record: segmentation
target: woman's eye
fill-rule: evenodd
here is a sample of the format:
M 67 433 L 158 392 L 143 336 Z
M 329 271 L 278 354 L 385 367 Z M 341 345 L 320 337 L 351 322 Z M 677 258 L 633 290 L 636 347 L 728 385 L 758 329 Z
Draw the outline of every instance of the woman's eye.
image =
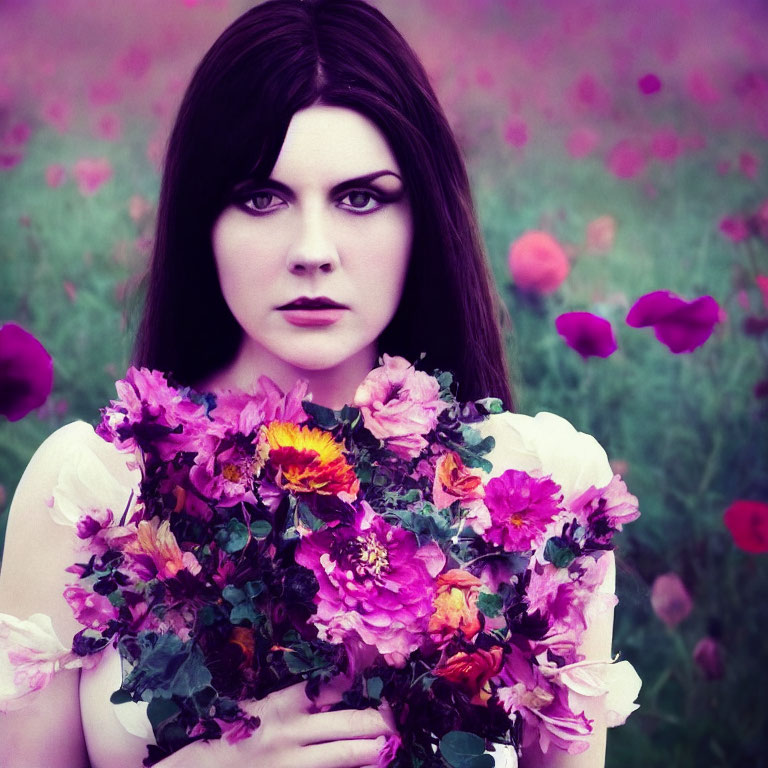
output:
M 343 207 L 350 209 L 356 212 L 369 212 L 377 209 L 381 207 L 381 203 L 372 193 L 361 190 L 354 190 L 345 195 L 340 201 Z
M 283 201 L 276 195 L 269 191 L 259 191 L 252 194 L 244 201 L 243 205 L 249 210 L 259 213 L 268 212 L 278 207 Z

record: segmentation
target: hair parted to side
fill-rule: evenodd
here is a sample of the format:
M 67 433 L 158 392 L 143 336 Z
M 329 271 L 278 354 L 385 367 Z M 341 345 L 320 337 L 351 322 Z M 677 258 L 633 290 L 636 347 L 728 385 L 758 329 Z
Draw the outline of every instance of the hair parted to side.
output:
M 234 188 L 246 179 L 267 179 L 275 163 L 294 113 L 315 104 L 351 108 L 371 120 L 383 132 L 399 164 L 412 206 L 414 229 L 412 256 L 399 309 L 379 340 L 379 351 L 416 360 L 425 352 L 423 368 L 451 370 L 460 384 L 459 396 L 462 401 L 496 395 L 513 408 L 500 325 L 501 309 L 482 247 L 465 166 L 456 141 L 417 56 L 389 21 L 377 10 L 361 0 L 269 0 L 247 11 L 223 32 L 199 64 L 184 97 L 168 145 L 159 204 L 156 238 L 144 309 L 134 352 L 135 364 L 170 372 L 181 384 L 193 385 L 231 362 L 239 348 L 242 331 L 226 305 L 219 286 L 211 242 L 212 224 L 231 201 Z

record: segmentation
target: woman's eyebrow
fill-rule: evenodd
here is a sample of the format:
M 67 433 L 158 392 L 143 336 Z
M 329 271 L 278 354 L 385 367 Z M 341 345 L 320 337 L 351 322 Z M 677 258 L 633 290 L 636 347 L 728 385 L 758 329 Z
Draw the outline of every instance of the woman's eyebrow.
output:
M 402 178 L 396 173 L 390 170 L 380 170 L 372 173 L 342 181 L 334 186 L 331 190 L 331 195 L 334 196 L 348 189 L 360 186 L 364 186 L 383 176 L 390 175 L 396 178 L 402 182 Z M 279 181 L 269 177 L 265 183 L 276 191 L 281 193 L 290 198 L 294 198 L 295 194 L 291 188 Z

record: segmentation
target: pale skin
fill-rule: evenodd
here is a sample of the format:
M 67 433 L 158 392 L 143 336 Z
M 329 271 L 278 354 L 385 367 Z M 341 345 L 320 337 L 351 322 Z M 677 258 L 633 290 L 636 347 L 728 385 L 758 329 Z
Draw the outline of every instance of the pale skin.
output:
M 344 108 L 314 106 L 295 115 L 267 186 L 249 190 L 249 200 L 225 209 L 214 226 L 212 241 L 224 297 L 244 331 L 241 349 L 230 366 L 198 384 L 203 389 L 248 388 L 263 373 L 286 389 L 299 378 L 308 379 L 315 401 L 335 408 L 351 400 L 358 383 L 376 363 L 376 341 L 394 313 L 401 294 L 411 246 L 413 227 L 408 199 L 401 188 L 401 172 L 382 133 L 364 117 Z M 232 745 L 224 741 L 193 743 L 158 764 L 167 768 L 189 765 L 222 768 L 251 765 L 320 768 L 364 768 L 375 764 L 385 735 L 395 728 L 389 711 L 318 711 L 341 698 L 343 683 L 327 687 L 313 706 L 299 685 L 243 706 L 262 720 L 253 737 Z M 74 578 L 63 570 L 76 560 L 71 533 L 51 520 L 48 510 L 60 469 L 84 434 L 70 425 L 53 434 L 35 454 L 19 485 L 11 507 L 0 584 L 0 611 L 25 619 L 34 613 L 49 614 L 59 638 L 70 638 L 80 629 L 61 593 Z M 90 766 L 80 707 L 80 670 L 60 672 L 28 707 L 0 717 L 0 764 L 8 768 L 77 768 Z M 546 755 L 530 749 L 521 760 L 522 768 L 595 768 L 604 765 L 605 728 L 597 722 L 592 748 L 574 757 L 553 749 Z M 301 296 L 325 296 L 344 306 L 339 320 L 324 326 L 296 326 L 277 308 Z M 582 650 L 587 658 L 604 659 L 610 657 L 612 613 L 606 612 L 588 629 Z M 117 473 L 126 471 L 123 460 L 111 445 L 92 435 L 91 449 Z M 350 181 L 378 174 L 375 179 L 356 186 Z M 605 586 L 612 590 L 612 566 Z

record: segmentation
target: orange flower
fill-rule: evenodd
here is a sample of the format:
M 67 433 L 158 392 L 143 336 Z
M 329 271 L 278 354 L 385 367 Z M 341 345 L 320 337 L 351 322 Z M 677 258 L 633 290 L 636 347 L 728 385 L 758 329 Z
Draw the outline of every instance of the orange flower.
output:
M 471 653 L 459 652 L 448 659 L 443 666 L 435 670 L 435 674 L 448 680 L 472 695 L 471 703 L 486 706 L 492 694 L 490 683 L 491 678 L 499 672 L 502 664 L 503 650 L 500 646 L 493 646 L 489 650 L 479 649 Z
M 467 640 L 471 640 L 482 628 L 476 603 L 482 582 L 470 573 L 459 569 L 452 569 L 440 575 L 436 581 L 437 591 L 433 604 L 434 611 L 429 621 L 428 630 L 433 640 L 440 645 L 446 643 L 460 630 Z
M 474 474 L 463 462 L 458 454 L 454 452 L 448 452 L 440 457 L 437 462 L 433 487 L 433 498 L 436 505 L 440 508 L 446 508 L 454 501 L 458 499 L 465 501 L 475 500 L 484 497 L 482 480 L 479 474 Z
M 328 432 L 288 422 L 275 421 L 264 427 L 263 435 L 269 447 L 269 461 L 278 468 L 277 481 L 282 488 L 298 492 L 313 492 L 329 495 L 350 494 L 353 498 L 359 492 L 359 481 L 343 453 L 343 446 L 334 440 Z
M 201 569 L 200 564 L 191 552 L 182 552 L 170 528 L 170 522 L 166 520 L 160 523 L 158 518 L 154 518 L 150 521 L 144 520 L 140 521 L 137 527 L 136 544 L 128 549 L 136 554 L 145 554 L 150 556 L 157 569 L 159 578 L 166 579 L 175 577 L 180 570 L 186 569 L 195 576 Z
M 253 660 L 255 649 L 255 639 L 253 630 L 249 628 L 240 626 L 235 626 L 232 630 L 229 641 L 229 643 L 238 647 L 242 653 L 243 657 L 243 662 L 241 666 L 246 667 L 250 666 Z

